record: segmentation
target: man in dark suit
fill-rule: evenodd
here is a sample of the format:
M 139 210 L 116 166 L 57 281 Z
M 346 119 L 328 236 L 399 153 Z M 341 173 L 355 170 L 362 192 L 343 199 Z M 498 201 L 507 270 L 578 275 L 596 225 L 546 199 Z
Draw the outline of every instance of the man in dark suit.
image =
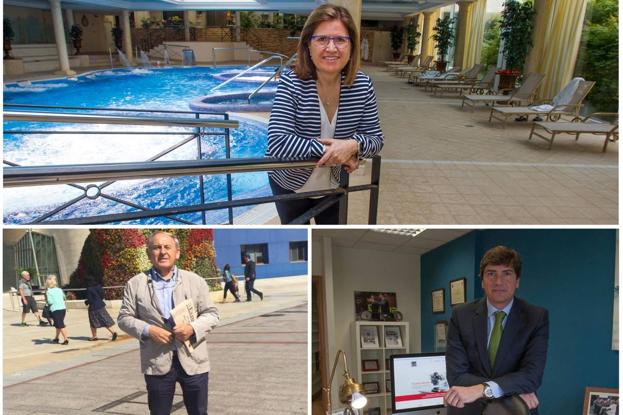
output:
M 451 387 L 444 399 L 449 415 L 480 415 L 488 400 L 511 395 L 519 395 L 534 415 L 538 414 L 538 401 L 536 392 L 541 383 L 546 359 L 549 331 L 548 311 L 543 308 L 532 305 L 514 296 L 515 291 L 519 286 L 521 271 L 521 258 L 516 251 L 502 246 L 497 246 L 486 252 L 480 263 L 481 283 L 487 297 L 456 307 L 453 312 L 448 330 L 448 345 L 446 353 L 447 378 Z
M 252 292 L 259 296 L 262 301 L 263 299 L 263 293 L 258 290 L 254 288 L 254 283 L 256 276 L 256 272 L 255 270 L 256 266 L 255 262 L 251 259 L 249 254 L 244 254 L 244 261 L 245 265 L 244 269 L 245 283 L 245 289 L 247 297 L 246 301 L 248 302 L 252 301 Z

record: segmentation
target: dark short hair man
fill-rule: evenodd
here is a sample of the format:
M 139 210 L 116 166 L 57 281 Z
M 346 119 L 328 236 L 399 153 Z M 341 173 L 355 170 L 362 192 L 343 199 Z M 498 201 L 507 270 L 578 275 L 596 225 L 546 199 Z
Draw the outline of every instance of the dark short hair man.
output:
M 522 261 L 518 252 L 503 246 L 497 246 L 486 252 L 480 263 L 481 285 L 487 297 L 456 307 L 453 311 L 448 330 L 448 345 L 446 354 L 447 377 L 451 387 L 444 399 L 449 415 L 480 415 L 488 399 L 517 395 L 525 401 L 532 414 L 538 414 L 537 390 L 541 384 L 546 359 L 549 333 L 548 310 L 530 304 L 514 295 L 520 283 Z
M 252 292 L 259 296 L 262 301 L 264 296 L 262 292 L 254 288 L 254 284 L 256 277 L 256 264 L 251 258 L 249 254 L 245 254 L 243 259 L 245 264 L 244 268 L 245 284 L 245 289 L 247 297 L 246 301 L 248 302 L 252 301 Z
M 210 368 L 206 338 L 207 334 L 219 321 L 219 314 L 211 299 L 208 285 L 203 278 L 191 272 L 176 268 L 176 262 L 180 256 L 179 241 L 171 234 L 164 232 L 156 232 L 149 237 L 147 243 L 147 254 L 153 266 L 150 270 L 139 274 L 129 280 L 125 288 L 122 306 L 119 313 L 118 324 L 120 328 L 140 341 L 141 369 L 145 377 L 148 394 L 148 402 L 151 415 L 170 415 L 176 383 L 181 383 L 185 405 L 188 415 L 207 415 L 208 375 Z M 175 325 L 171 316 L 171 309 L 187 299 L 192 299 L 197 312 L 197 319 L 189 324 Z M 182 344 L 189 339 L 195 346 L 192 353 Z

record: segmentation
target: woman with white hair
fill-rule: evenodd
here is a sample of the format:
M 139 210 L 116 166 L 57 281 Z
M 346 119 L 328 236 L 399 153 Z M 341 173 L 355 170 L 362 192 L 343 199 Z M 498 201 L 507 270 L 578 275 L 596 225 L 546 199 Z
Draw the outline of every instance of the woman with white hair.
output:
M 46 301 L 50 308 L 56 331 L 56 334 L 53 343 L 58 343 L 65 345 L 69 343 L 64 321 L 66 312 L 65 295 L 61 288 L 57 287 L 57 277 L 53 273 L 47 276 L 45 284 L 46 286 Z M 62 335 L 65 340 L 61 343 L 60 343 L 59 336 Z

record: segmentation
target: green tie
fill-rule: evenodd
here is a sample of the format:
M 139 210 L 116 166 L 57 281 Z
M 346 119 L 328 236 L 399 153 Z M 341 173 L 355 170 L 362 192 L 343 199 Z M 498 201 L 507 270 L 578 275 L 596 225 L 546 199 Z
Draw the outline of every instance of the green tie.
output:
M 488 355 L 491 368 L 493 368 L 498 350 L 503 330 L 502 323 L 503 320 L 506 315 L 505 311 L 498 311 L 494 313 L 495 317 L 495 321 L 493 330 L 490 338 L 489 345 Z

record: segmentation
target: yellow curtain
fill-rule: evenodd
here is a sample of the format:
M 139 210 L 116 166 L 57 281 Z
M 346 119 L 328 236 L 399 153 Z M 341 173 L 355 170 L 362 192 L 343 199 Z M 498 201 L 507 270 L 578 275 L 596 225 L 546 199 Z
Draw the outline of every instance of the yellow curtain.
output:
M 428 11 L 423 13 L 424 17 L 423 21 L 421 43 L 421 52 L 422 56 L 436 56 L 435 47 L 435 42 L 430 38 L 434 33 L 433 29 L 440 14 L 439 8 L 437 10 L 430 12 Z
M 535 6 L 537 11 L 536 24 L 533 35 L 533 47 L 530 52 L 524 72 L 535 72 L 542 73 L 546 76 L 539 90 L 540 98 L 552 98 L 572 79 L 578 53 L 587 4 L 587 0 L 537 0 Z
M 467 69 L 480 61 L 484 32 L 484 25 L 486 6 L 486 0 L 477 0 L 470 3 L 466 2 L 459 2 L 459 16 L 457 38 L 455 46 L 455 65 Z

